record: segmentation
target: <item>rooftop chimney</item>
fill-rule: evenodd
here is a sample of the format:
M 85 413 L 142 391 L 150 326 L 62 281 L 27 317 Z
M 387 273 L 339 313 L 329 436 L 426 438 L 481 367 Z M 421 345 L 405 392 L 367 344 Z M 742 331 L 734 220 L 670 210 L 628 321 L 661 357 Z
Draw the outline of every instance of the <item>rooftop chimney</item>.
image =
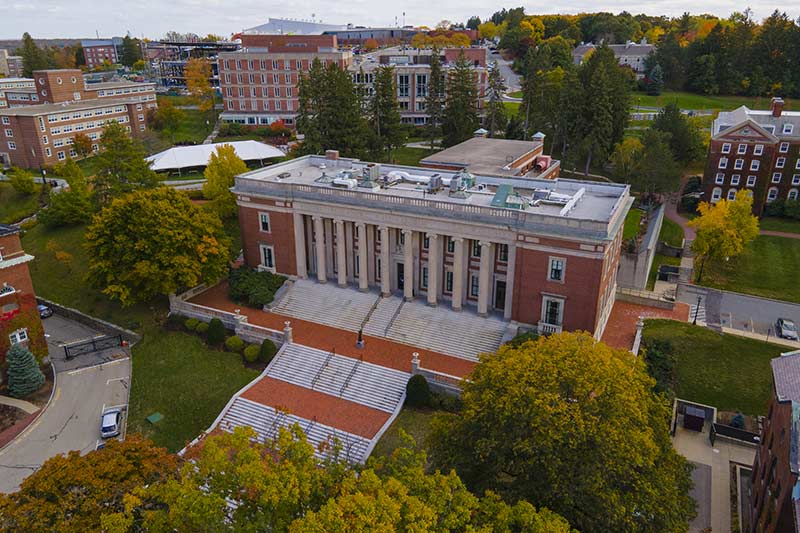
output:
M 339 151 L 337 150 L 326 150 L 325 157 L 326 155 L 326 159 L 331 160 L 338 160 L 339 158 Z
M 772 117 L 781 117 L 784 104 L 784 100 L 779 97 L 773 97 L 771 100 L 771 104 L 770 109 L 772 113 Z

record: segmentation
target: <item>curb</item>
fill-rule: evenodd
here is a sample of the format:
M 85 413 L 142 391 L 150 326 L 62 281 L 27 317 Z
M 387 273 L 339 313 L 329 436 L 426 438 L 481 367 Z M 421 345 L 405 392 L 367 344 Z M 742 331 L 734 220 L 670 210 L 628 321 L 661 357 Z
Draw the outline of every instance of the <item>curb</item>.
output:
M 50 407 L 57 388 L 57 373 L 53 364 L 50 360 L 50 364 L 53 374 L 53 385 L 50 396 L 46 405 L 38 411 L 32 415 L 30 420 L 24 428 L 14 437 L 8 442 L 0 447 L 0 452 L 4 451 L 4 450 L 28 432 L 36 420 Z

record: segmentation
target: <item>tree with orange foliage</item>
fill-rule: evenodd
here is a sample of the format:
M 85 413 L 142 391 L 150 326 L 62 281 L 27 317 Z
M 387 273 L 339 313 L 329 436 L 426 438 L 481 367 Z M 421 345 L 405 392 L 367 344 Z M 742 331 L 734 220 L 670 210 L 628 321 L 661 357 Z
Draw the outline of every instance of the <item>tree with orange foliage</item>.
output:
M 373 38 L 368 38 L 364 43 L 364 49 L 369 52 L 372 51 L 376 50 L 379 46 L 379 45 L 378 41 Z

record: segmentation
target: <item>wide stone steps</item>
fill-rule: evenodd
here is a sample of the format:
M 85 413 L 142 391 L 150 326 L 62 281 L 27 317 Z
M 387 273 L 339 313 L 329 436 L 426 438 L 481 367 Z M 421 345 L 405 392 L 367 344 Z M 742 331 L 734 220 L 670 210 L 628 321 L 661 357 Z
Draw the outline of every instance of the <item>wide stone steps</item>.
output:
M 364 293 L 351 289 L 342 289 L 330 283 L 324 285 L 308 280 L 297 280 L 293 286 L 273 309 L 274 312 L 308 321 L 327 325 L 341 329 L 357 332 L 361 327 L 362 323 L 369 312 L 378 296 L 373 293 Z
M 390 413 L 394 412 L 403 395 L 410 374 L 348 357 L 336 355 L 331 356 L 328 352 L 296 344 L 284 345 L 280 354 L 272 363 L 267 375 L 295 385 L 307 388 Z
M 297 422 L 306 435 L 308 442 L 314 446 L 316 456 L 321 459 L 328 457 L 334 439 L 338 440 L 342 446 L 341 457 L 352 463 L 365 461 L 370 440 L 366 438 L 346 432 L 290 414 L 280 412 L 273 408 L 239 397 L 233 403 L 220 422 L 219 427 L 225 431 L 232 432 L 235 427 L 246 426 L 252 427 L 258 434 L 261 441 L 277 438 L 280 428 L 288 428 Z
M 387 338 L 422 348 L 471 360 L 477 360 L 477 354 L 496 351 L 500 344 L 507 326 L 507 322 L 491 317 L 480 317 L 468 311 L 456 312 L 450 310 L 429 307 L 419 302 L 408 302 L 402 308 L 387 332 Z
M 403 303 L 403 299 L 396 297 L 391 297 L 387 298 L 381 298 L 376 308 L 372 313 L 364 327 L 364 333 L 371 336 L 380 337 L 385 337 L 386 332 L 397 312 Z

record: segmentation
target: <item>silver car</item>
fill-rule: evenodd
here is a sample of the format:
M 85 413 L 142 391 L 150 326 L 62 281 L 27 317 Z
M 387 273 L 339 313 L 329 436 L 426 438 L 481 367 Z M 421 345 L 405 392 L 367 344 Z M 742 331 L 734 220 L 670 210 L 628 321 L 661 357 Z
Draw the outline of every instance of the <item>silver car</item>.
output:
M 798 341 L 798 333 L 797 328 L 795 324 L 792 320 L 783 318 L 779 318 L 776 322 L 776 332 L 777 336 L 785 339 Z
M 109 409 L 102 414 L 101 421 L 101 437 L 105 439 L 114 437 L 120 434 L 121 414 L 121 409 Z

